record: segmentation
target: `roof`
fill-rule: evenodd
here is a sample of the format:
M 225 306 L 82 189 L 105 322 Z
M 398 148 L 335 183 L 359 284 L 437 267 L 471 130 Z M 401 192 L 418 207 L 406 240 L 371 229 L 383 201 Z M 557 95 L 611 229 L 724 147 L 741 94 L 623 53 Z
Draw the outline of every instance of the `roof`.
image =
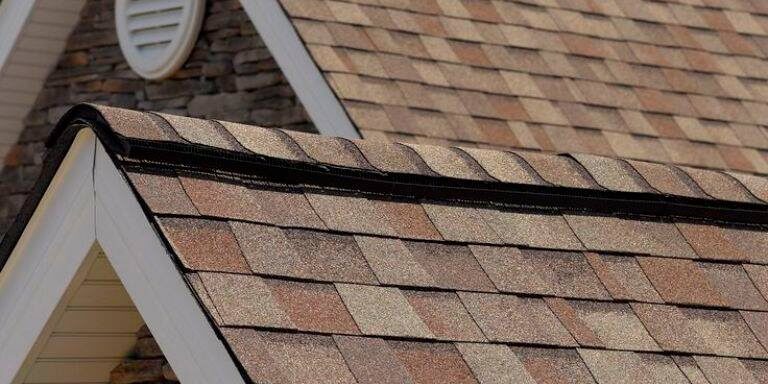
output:
M 184 118 L 81 104 L 65 116 L 49 142 L 54 149 L 65 150 L 73 131 L 91 126 L 131 185 L 158 233 L 172 251 L 179 268 L 235 360 L 253 382 L 340 383 L 526 382 L 530 383 L 701 382 L 705 377 L 712 383 L 751 378 L 764 381 L 768 366 L 768 248 L 764 195 L 741 178 L 722 173 L 597 157 L 548 155 L 355 141 L 222 122 Z M 11 247 L 16 239 L 11 231 L 2 244 Z M 24 228 L 24 215 L 16 225 Z
M 768 140 L 765 128 L 768 111 L 765 81 L 768 76 L 768 9 L 762 0 L 707 1 L 589 0 L 439 1 L 280 0 L 316 62 L 365 139 L 539 150 L 549 152 L 576 152 L 766 175 Z

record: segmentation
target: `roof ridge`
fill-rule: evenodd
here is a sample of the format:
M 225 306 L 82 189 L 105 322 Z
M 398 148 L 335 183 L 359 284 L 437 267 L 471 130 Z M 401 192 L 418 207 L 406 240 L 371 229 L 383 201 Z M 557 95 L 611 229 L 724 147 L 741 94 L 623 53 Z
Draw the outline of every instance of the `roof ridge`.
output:
M 768 224 L 768 178 L 743 174 L 582 154 L 553 154 L 519 151 L 376 142 L 367 140 L 355 140 L 286 131 L 281 129 L 136 111 L 92 104 L 79 104 L 66 113 L 52 133 L 47 145 L 54 146 L 64 131 L 74 122 L 84 122 L 93 127 L 106 146 L 118 154 L 146 161 L 178 162 L 183 153 L 184 165 L 212 171 L 234 171 L 246 174 L 253 171 L 253 163 L 260 163 L 258 174 L 270 174 L 268 167 L 276 168 L 271 176 L 288 177 L 279 173 L 291 169 L 302 174 L 303 182 L 324 183 L 323 178 L 333 178 L 337 186 L 364 191 L 369 185 L 387 183 L 385 188 L 373 188 L 369 191 L 401 192 L 463 200 L 486 200 L 529 205 L 596 209 L 611 212 L 620 211 L 637 214 L 661 215 L 672 214 L 681 217 L 701 217 L 718 220 Z

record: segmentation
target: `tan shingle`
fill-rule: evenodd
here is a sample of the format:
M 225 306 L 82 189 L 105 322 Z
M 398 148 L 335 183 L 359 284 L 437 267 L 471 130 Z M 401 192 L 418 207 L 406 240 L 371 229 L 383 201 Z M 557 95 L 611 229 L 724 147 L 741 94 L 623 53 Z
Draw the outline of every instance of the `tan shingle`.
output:
M 336 284 L 337 289 L 362 333 L 370 335 L 429 338 L 434 336 L 429 328 L 416 313 L 400 290 L 391 288 L 344 284 Z

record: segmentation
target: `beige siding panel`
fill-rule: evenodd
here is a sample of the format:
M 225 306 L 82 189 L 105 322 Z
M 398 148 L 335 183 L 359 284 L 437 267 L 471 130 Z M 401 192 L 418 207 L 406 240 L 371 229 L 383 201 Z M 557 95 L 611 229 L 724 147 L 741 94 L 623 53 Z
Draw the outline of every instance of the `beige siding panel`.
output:
M 83 359 L 106 358 L 121 359 L 130 354 L 137 341 L 133 333 L 125 335 L 52 335 L 49 339 L 39 357 L 41 359 Z
M 129 331 L 135 332 L 144 323 L 138 311 L 110 310 L 70 310 L 68 309 L 61 318 L 53 332 L 57 333 L 119 333 Z
M 119 278 L 107 259 L 106 258 L 98 257 L 94 262 L 86 278 L 86 281 L 100 280 L 103 281 L 119 281 Z
M 71 300 L 69 304 L 70 307 L 122 307 L 133 308 L 133 304 L 127 292 L 121 284 L 109 283 L 91 283 L 85 282 L 78 290 L 75 295 Z
M 40 360 L 35 363 L 30 373 L 27 377 L 26 383 L 47 383 L 51 384 L 56 383 L 105 383 L 104 377 L 108 378 L 111 371 L 121 361 L 118 359 L 113 360 L 76 361 L 52 361 Z

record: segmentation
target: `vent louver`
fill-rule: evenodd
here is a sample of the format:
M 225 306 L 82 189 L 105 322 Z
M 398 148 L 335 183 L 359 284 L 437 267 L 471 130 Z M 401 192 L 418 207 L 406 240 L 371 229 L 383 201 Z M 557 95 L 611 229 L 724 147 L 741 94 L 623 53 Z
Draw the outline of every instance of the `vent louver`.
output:
M 204 12 L 204 0 L 116 0 L 115 5 L 115 16 L 119 42 L 125 58 L 134 71 L 143 77 L 150 79 L 159 79 L 170 76 L 183 65 L 195 43 L 201 26 Z

